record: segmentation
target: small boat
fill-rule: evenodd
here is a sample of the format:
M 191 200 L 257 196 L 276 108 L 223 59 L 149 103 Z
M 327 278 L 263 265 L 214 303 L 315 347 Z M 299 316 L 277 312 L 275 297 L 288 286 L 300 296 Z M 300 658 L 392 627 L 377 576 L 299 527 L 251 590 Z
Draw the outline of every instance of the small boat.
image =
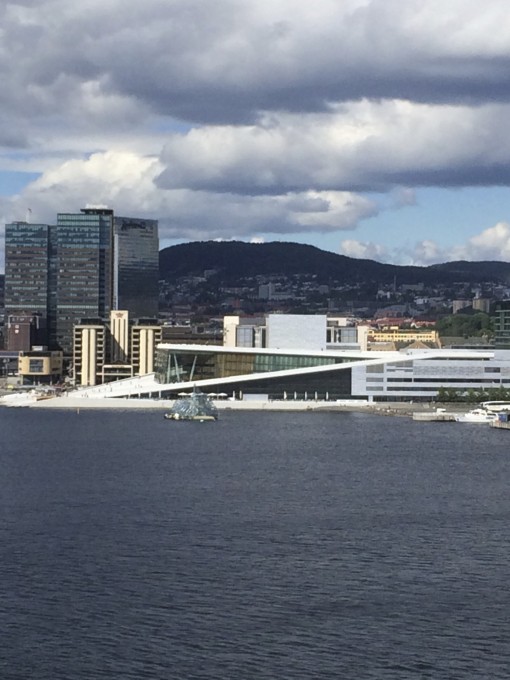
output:
M 179 416 L 181 415 L 178 413 L 168 413 L 164 414 L 164 419 L 179 421 L 179 420 L 186 421 L 197 421 L 202 422 L 209 421 L 213 421 L 217 420 L 217 417 L 208 415 Z
M 498 415 L 492 411 L 492 413 L 482 408 L 477 408 L 473 410 L 461 415 L 455 417 L 456 422 L 481 424 L 494 422 L 498 419 Z
M 217 420 L 218 414 L 217 410 L 210 397 L 194 387 L 193 391 L 188 395 L 177 400 L 171 410 L 163 416 L 165 419 L 177 421 L 195 421 L 204 422 Z

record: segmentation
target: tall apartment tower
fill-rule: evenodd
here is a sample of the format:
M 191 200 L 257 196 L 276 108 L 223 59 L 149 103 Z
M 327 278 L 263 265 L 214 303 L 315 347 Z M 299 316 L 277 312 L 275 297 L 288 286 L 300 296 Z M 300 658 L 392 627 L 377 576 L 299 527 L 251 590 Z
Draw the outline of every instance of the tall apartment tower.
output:
M 73 345 L 73 326 L 83 319 L 108 319 L 112 309 L 118 309 L 120 302 L 133 318 L 157 315 L 158 287 L 158 221 L 133 218 L 115 218 L 112 210 L 104 208 L 86 208 L 77 213 L 58 213 L 56 225 L 34 224 L 19 222 L 6 225 L 5 248 L 6 252 L 5 301 L 6 314 L 39 314 L 42 326 L 48 330 L 44 343 L 51 349 L 60 349 L 71 356 Z

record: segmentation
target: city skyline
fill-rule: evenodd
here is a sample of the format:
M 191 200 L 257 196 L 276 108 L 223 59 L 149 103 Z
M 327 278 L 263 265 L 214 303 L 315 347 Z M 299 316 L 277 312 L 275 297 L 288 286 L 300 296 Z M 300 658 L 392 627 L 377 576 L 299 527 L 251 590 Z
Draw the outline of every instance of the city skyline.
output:
M 159 220 L 161 247 L 186 241 L 220 239 L 296 241 L 346 255 L 402 264 L 429 264 L 457 259 L 510 261 L 509 121 L 510 24 L 503 1 L 450 0 L 447 6 L 437 0 L 347 0 L 341 3 L 325 0 L 311 5 L 301 0 L 218 1 L 213 7 L 198 0 L 178 0 L 165 4 L 147 0 L 142 9 L 132 0 L 122 2 L 86 0 L 75 8 L 60 0 L 12 3 L 0 8 L 5 48 L 0 60 L 4 81 L 0 141 L 0 225 L 21 220 L 48 224 L 57 211 L 102 204 L 118 213 Z
M 135 318 L 157 317 L 158 308 L 158 221 L 127 217 L 117 217 L 111 209 L 89 208 L 72 213 L 57 212 L 56 224 L 35 224 L 24 221 L 7 224 L 5 241 L 6 259 L 5 292 L 5 312 L 8 323 L 11 316 L 23 316 L 38 315 L 41 329 L 38 344 L 46 345 L 52 350 L 62 350 L 69 355 L 73 346 L 73 326 L 84 320 L 106 320 L 112 311 L 121 308 Z M 19 338 L 8 335 L 8 350 L 12 341 L 19 345 Z M 26 346 L 31 344 L 27 335 Z

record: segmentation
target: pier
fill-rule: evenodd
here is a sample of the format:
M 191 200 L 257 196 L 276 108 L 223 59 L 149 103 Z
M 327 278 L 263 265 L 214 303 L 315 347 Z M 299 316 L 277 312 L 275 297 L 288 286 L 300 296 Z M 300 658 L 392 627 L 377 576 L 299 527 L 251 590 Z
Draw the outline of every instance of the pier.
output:
M 412 413 L 412 417 L 414 421 L 429 422 L 455 422 L 456 414 L 449 412 L 441 411 L 431 412 L 417 411 Z
M 498 420 L 491 423 L 491 427 L 498 429 L 503 429 L 510 430 L 510 422 L 508 421 L 507 421 Z

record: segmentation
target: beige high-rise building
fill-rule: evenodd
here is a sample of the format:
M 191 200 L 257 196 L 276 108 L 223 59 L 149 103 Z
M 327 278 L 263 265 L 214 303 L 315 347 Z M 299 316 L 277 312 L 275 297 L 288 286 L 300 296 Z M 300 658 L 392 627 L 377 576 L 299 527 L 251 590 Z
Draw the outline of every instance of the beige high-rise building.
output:
M 101 378 L 105 359 L 105 325 L 98 323 L 85 323 L 74 326 L 73 359 L 74 380 L 76 385 L 85 386 L 95 385 L 101 382 Z
M 128 310 L 113 310 L 110 315 L 110 327 L 98 322 L 83 323 L 74 327 L 74 377 L 76 385 L 87 386 L 138 375 L 145 375 L 154 371 L 154 360 L 156 347 L 162 340 L 162 327 L 156 323 L 149 322 L 130 324 Z
M 144 375 L 154 372 L 154 362 L 156 346 L 162 341 L 162 331 L 161 326 L 145 324 L 137 324 L 131 327 L 131 361 L 135 375 Z
M 125 310 L 115 310 L 110 312 L 110 335 L 111 341 L 110 362 L 115 363 L 121 362 L 124 363 L 128 361 L 129 353 L 129 313 Z

